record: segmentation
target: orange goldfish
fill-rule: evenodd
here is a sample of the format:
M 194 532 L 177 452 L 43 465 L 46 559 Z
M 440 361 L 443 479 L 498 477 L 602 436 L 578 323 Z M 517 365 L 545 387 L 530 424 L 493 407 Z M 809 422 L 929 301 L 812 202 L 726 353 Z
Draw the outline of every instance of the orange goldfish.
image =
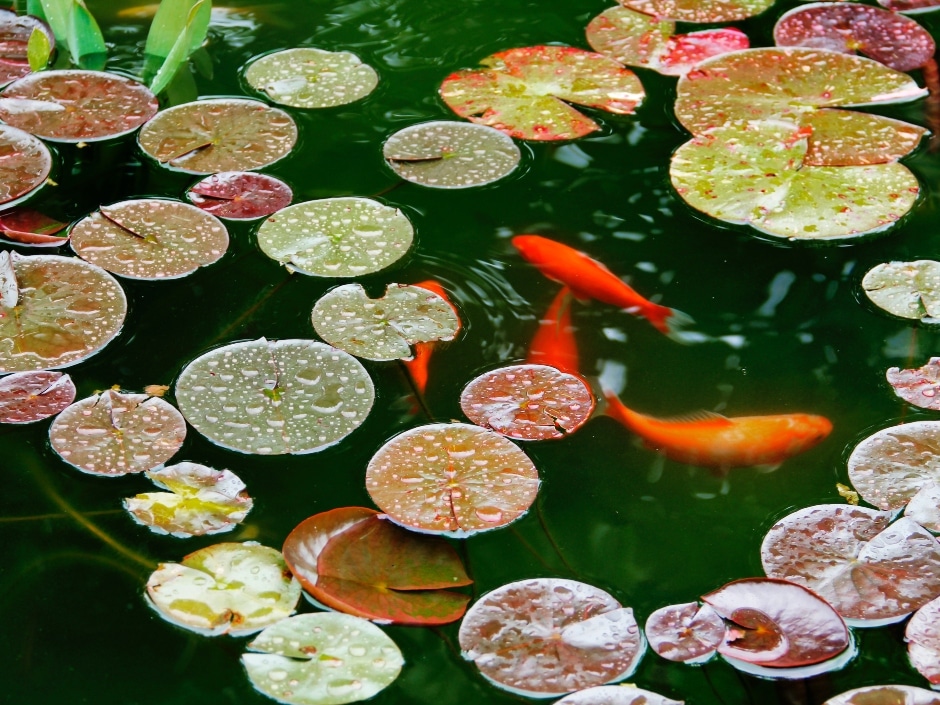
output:
M 427 386 L 429 361 L 436 342 L 414 344 L 414 357 L 410 360 L 404 360 L 403 362 L 419 394 L 423 395 Z M 457 310 L 450 301 L 443 287 L 436 280 L 426 280 L 413 285 L 430 291 L 442 297 L 459 317 Z
M 824 417 L 800 413 L 790 414 L 729 418 L 707 412 L 696 418 L 663 420 L 641 414 L 628 408 L 612 392 L 604 392 L 608 402 L 606 413 L 643 439 L 646 446 L 678 462 L 724 470 L 734 467 L 763 466 L 772 469 L 788 458 L 814 447 L 829 435 L 832 429 L 832 423 Z
M 538 329 L 532 340 L 527 359 L 527 363 L 548 365 L 567 373 L 578 375 L 578 352 L 571 323 L 570 306 L 571 293 L 568 287 L 563 287 L 554 298 L 545 315 L 540 321 Z
M 532 263 L 548 278 L 566 285 L 575 297 L 581 299 L 594 299 L 620 307 L 645 318 L 659 331 L 672 337 L 678 337 L 679 327 L 690 322 L 689 317 L 673 309 L 656 304 L 646 299 L 614 274 L 601 263 L 585 254 L 566 245 L 537 235 L 519 235 L 512 238 L 512 242 L 526 260 Z

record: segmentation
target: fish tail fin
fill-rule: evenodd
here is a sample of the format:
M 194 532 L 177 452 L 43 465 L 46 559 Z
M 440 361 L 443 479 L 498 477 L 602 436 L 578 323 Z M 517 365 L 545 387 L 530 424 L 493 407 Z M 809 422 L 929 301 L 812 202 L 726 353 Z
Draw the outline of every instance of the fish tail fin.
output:
M 658 330 L 671 339 L 684 344 L 692 342 L 687 336 L 685 328 L 695 322 L 689 315 L 677 310 L 655 304 L 654 307 L 644 310 L 642 315 Z

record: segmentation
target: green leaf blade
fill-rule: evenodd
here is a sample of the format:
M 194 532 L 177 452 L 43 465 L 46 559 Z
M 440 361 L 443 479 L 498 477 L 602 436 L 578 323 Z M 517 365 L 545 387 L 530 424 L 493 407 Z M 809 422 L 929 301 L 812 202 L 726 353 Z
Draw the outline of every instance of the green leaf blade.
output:
M 30 68 L 33 72 L 42 70 L 48 63 L 52 48 L 51 43 L 45 33 L 37 29 L 33 29 L 30 35 L 27 46 L 27 57 Z

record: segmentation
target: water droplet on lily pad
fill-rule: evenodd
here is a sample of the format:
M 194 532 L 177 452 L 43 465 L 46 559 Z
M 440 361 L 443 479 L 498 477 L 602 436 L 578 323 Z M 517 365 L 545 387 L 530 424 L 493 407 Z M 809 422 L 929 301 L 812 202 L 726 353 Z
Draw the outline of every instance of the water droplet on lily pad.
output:
M 697 602 L 665 606 L 652 612 L 648 618 L 645 627 L 645 632 L 651 648 L 660 656 L 672 661 L 690 663 L 702 663 L 711 658 L 725 638 L 725 624 L 716 611 L 707 604 L 701 605 Z
M 862 281 L 862 288 L 869 299 L 879 308 L 901 318 L 918 320 L 931 319 L 940 320 L 940 262 L 932 260 L 919 260 L 908 262 L 897 261 L 879 264 L 867 272 Z
M 605 685 L 588 688 L 566 696 L 560 700 L 556 701 L 555 705 L 684 705 L 684 701 L 676 701 L 647 690 L 639 688 L 631 684 L 621 684 L 619 685 Z
M 773 4 L 773 0 L 624 0 L 621 4 L 634 10 L 663 19 L 692 23 L 706 23 L 729 22 L 746 18 L 762 13 Z
M 0 153 L 3 157 L 0 161 L 0 207 L 9 208 L 25 199 L 46 182 L 52 167 L 52 157 L 50 151 L 40 140 L 24 131 L 8 125 L 0 125 Z
M 72 403 L 76 395 L 75 385 L 68 375 L 58 372 L 41 370 L 37 371 L 16 373 L 0 379 L 0 423 L 9 423 L 13 424 L 30 423 L 44 419 L 59 413 Z
M 188 198 L 199 208 L 221 218 L 240 220 L 252 220 L 270 215 L 288 206 L 293 198 L 292 190 L 285 182 L 271 176 L 252 172 L 223 172 L 211 175 L 193 185 L 187 193 Z
M 905 630 L 905 639 L 908 644 L 908 653 L 911 663 L 930 683 L 932 687 L 940 686 L 940 625 L 940 596 L 920 608 L 912 617 Z
M 938 697 L 936 692 L 907 685 L 875 685 L 850 690 L 826 700 L 822 705 L 937 705 Z
M 1 10 L 0 15 L 0 47 L 2 47 L 2 58 L 0 58 L 0 87 L 31 73 L 27 49 L 30 37 L 34 31 L 44 34 L 50 53 L 55 46 L 55 38 L 52 31 L 46 23 L 32 15 L 18 15 L 14 12 L 9 10 Z
M 886 372 L 886 379 L 898 397 L 911 404 L 918 407 L 933 410 L 940 410 L 940 358 L 932 357 L 925 365 L 916 369 L 901 369 L 897 367 L 889 368 Z

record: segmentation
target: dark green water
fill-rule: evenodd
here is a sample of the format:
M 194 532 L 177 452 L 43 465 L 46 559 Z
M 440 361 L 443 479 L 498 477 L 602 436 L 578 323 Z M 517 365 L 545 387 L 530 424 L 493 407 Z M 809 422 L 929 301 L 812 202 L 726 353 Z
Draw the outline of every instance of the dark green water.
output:
M 608 418 L 596 419 L 565 441 L 525 446 L 543 477 L 539 508 L 511 527 L 467 540 L 465 552 L 477 594 L 528 576 L 568 576 L 602 587 L 635 610 L 640 621 L 661 605 L 692 600 L 734 578 L 761 575 L 758 546 L 770 524 L 795 508 L 839 500 L 834 484 L 846 481 L 845 457 L 856 441 L 878 428 L 923 416 L 894 398 L 882 375 L 889 365 L 921 364 L 938 351 L 938 333 L 884 317 L 859 300 L 859 278 L 881 261 L 938 257 L 938 156 L 924 152 L 906 161 L 923 183 L 923 198 L 905 224 L 880 239 L 846 248 L 783 248 L 697 218 L 670 191 L 667 172 L 670 153 L 687 138 L 671 116 L 674 80 L 640 71 L 649 98 L 634 118 L 597 115 L 604 132 L 567 146 L 523 145 L 524 164 L 512 178 L 489 187 L 449 193 L 400 184 L 381 159 L 381 144 L 390 133 L 415 122 L 453 117 L 436 95 L 443 77 L 498 50 L 544 42 L 586 47 L 584 25 L 610 4 L 602 0 L 504 0 L 500 2 L 421 0 L 293 1 L 258 3 L 256 15 L 229 13 L 210 29 L 211 78 L 195 76 L 199 96 L 244 95 L 238 68 L 258 53 L 301 45 L 355 52 L 381 74 L 378 91 L 358 104 L 324 111 L 292 111 L 303 136 L 293 155 L 266 170 L 292 184 L 296 201 L 343 195 L 373 196 L 404 211 L 416 226 L 417 244 L 405 261 L 362 282 L 376 295 L 387 283 L 439 278 L 461 309 L 466 328 L 462 338 L 434 355 L 427 398 L 435 420 L 460 419 L 458 392 L 478 372 L 523 358 L 537 321 L 558 288 L 525 264 L 508 243 L 510 234 L 535 231 L 585 249 L 648 294 L 692 315 L 710 342 L 678 346 L 639 320 L 605 305 L 577 306 L 574 312 L 584 374 L 618 363 L 626 368 L 625 402 L 663 417 L 706 408 L 737 415 L 804 411 L 828 415 L 836 429 L 825 443 L 770 474 L 733 470 L 726 483 L 705 471 L 665 461 L 635 445 L 627 432 Z M 385 439 L 428 419 L 409 415 L 408 385 L 397 364 L 366 364 L 377 386 L 377 403 L 365 425 L 343 444 L 312 456 L 261 458 L 220 450 L 192 431 L 177 457 L 236 471 L 257 502 L 245 525 L 230 535 L 185 541 L 150 534 L 120 511 L 120 499 L 151 488 L 146 478 L 102 479 L 81 474 L 60 461 L 47 446 L 48 423 L 0 428 L 0 528 L 4 559 L 0 565 L 0 702 L 21 704 L 220 705 L 272 702 L 254 692 L 237 661 L 246 640 L 191 635 L 160 620 L 141 596 L 149 569 L 127 555 L 168 562 L 219 540 L 255 540 L 278 548 L 292 527 L 311 514 L 345 505 L 371 506 L 363 480 L 365 464 Z M 132 306 L 123 334 L 96 357 L 69 370 L 83 396 L 115 384 L 136 391 L 148 384 L 171 384 L 184 364 L 211 347 L 238 339 L 311 337 L 310 308 L 336 281 L 288 275 L 255 247 L 252 226 L 231 224 L 232 247 L 222 261 L 183 280 L 158 283 L 123 282 Z M 847 688 L 886 682 L 927 685 L 907 663 L 902 626 L 855 632 L 861 653 L 845 670 L 803 683 L 778 684 L 740 675 L 719 660 L 699 668 L 670 663 L 648 652 L 631 682 L 693 705 L 816 703 Z M 143 194 L 180 197 L 193 179 L 143 164 L 131 139 L 102 146 L 60 149 L 59 187 L 46 190 L 37 206 L 68 220 L 80 217 L 100 205 Z M 388 628 L 408 662 L 399 679 L 372 703 L 446 705 L 518 701 L 490 686 L 455 651 L 456 626 L 443 629 Z M 87 0 L 113 46 L 110 68 L 137 74 L 148 21 L 118 18 L 124 0 Z M 739 23 L 756 46 L 769 45 L 773 21 L 791 4 L 779 4 L 762 19 Z M 924 125 L 924 101 L 879 111 Z M 99 537 L 62 512 L 64 502 L 100 530 Z M 940 16 L 917 15 L 937 36 Z M 558 556 L 539 520 L 539 513 L 568 565 Z

